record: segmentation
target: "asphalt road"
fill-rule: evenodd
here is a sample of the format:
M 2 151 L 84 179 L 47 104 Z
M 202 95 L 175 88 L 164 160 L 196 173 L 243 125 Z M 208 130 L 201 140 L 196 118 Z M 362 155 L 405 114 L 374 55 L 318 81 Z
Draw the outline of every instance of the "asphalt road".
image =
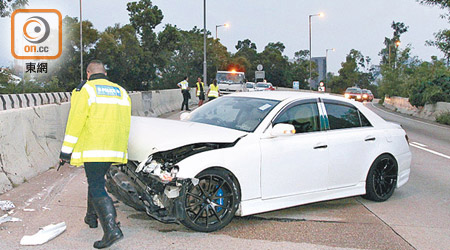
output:
M 358 197 L 316 203 L 242 218 L 237 217 L 225 228 L 217 232 L 208 234 L 193 232 L 180 225 L 160 223 L 137 211 L 119 202 L 116 204 L 118 215 L 125 238 L 110 249 L 281 249 L 450 249 L 450 171 L 450 159 L 445 157 L 450 155 L 450 131 L 449 127 L 426 123 L 410 118 L 391 114 L 367 104 L 372 109 L 386 119 L 402 124 L 410 138 L 413 159 L 411 178 L 407 184 L 396 191 L 389 201 L 381 203 L 370 202 Z M 100 239 L 102 235 L 101 228 L 90 229 L 82 222 L 86 208 L 86 195 L 87 185 L 83 169 L 65 166 L 59 173 L 52 169 L 0 196 L 0 200 L 12 200 L 17 207 L 9 215 L 23 220 L 19 222 L 7 222 L 0 225 L 0 249 L 26 249 L 31 247 L 20 246 L 19 242 L 23 235 L 31 235 L 36 233 L 40 227 L 64 221 L 67 225 L 67 230 L 55 239 L 32 249 L 91 249 L 94 241 Z M 165 117 L 175 119 L 179 117 L 179 111 Z

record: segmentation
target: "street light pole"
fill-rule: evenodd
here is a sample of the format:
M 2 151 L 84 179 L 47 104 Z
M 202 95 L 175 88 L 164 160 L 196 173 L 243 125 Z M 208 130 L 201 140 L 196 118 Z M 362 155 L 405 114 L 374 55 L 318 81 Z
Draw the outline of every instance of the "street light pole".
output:
M 230 25 L 226 23 L 225 24 L 217 25 L 216 26 L 216 39 L 218 39 L 218 27 L 223 27 L 221 26 L 226 27 L 228 27 Z
M 81 81 L 83 81 L 83 51 L 82 34 L 82 0 L 80 0 L 80 71 Z
M 203 81 L 207 83 L 207 69 L 206 52 L 206 0 L 204 0 L 204 53 L 203 70 Z
M 326 80 L 328 80 L 328 74 L 327 73 L 328 69 L 327 71 L 328 67 L 328 60 L 327 62 L 328 55 L 328 51 L 330 50 L 334 52 L 335 50 L 335 48 L 331 48 L 331 49 L 326 49 Z
M 309 84 L 310 90 L 312 89 L 311 85 L 312 79 L 312 51 L 311 53 L 312 48 L 311 29 L 311 18 L 314 16 L 318 16 L 322 17 L 323 15 L 323 13 L 321 13 L 317 14 L 309 15 L 309 62 L 310 60 L 309 67 Z
M 394 44 L 390 43 L 389 44 L 389 56 L 388 54 L 389 58 L 388 57 L 389 61 L 388 59 L 389 62 L 389 66 L 391 66 L 391 46 Z M 398 46 L 402 43 L 398 40 L 394 43 L 396 47 L 397 49 L 398 47 Z M 395 65 L 394 66 L 395 68 Z

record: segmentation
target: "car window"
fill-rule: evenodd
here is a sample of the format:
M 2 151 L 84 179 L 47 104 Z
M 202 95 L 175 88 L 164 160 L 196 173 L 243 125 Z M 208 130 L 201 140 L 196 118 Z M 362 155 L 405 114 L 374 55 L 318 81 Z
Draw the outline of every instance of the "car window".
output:
M 314 103 L 306 103 L 293 106 L 289 108 L 284 111 L 275 119 L 274 124 L 285 123 L 293 125 L 297 133 L 302 133 L 309 132 L 320 131 L 319 113 L 317 105 L 314 101 Z
M 325 102 L 325 105 L 328 117 L 330 129 L 340 129 L 357 127 L 361 127 L 361 124 L 359 112 L 356 108 L 346 105 Z
M 279 101 L 266 99 L 243 97 L 234 97 L 230 96 L 228 97 L 221 97 L 198 108 L 190 114 L 189 121 L 207 124 L 234 129 L 247 132 L 253 132 L 270 111 L 279 103 Z
M 361 120 L 361 124 L 363 127 L 367 127 L 372 126 L 368 119 L 358 110 L 359 115 Z

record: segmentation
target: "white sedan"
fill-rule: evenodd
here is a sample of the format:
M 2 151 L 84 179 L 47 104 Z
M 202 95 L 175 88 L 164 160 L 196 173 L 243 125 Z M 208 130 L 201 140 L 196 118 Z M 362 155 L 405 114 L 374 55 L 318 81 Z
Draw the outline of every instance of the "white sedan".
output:
M 210 232 L 223 228 L 236 216 L 245 216 L 320 201 L 360 195 L 374 201 L 385 201 L 392 195 L 395 189 L 405 184 L 409 180 L 411 156 L 405 131 L 398 125 L 385 121 L 360 103 L 340 97 L 323 94 L 267 91 L 240 93 L 219 98 L 202 106 L 191 113 L 183 115 L 183 122 L 156 118 L 133 117 L 129 142 L 129 161 L 127 165 L 112 167 L 107 177 L 107 189 L 125 203 L 146 213 L 157 220 L 168 223 L 180 223 L 196 231 Z

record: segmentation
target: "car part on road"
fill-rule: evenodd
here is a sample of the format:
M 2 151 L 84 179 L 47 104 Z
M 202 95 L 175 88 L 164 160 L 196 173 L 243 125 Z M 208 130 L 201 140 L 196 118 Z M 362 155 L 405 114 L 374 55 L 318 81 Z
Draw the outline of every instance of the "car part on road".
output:
M 398 169 L 396 160 L 390 155 L 386 154 L 380 156 L 375 160 L 370 169 L 367 177 L 366 184 L 366 194 L 362 197 L 369 200 L 376 201 L 380 202 L 385 201 L 390 198 L 394 191 L 396 186 L 398 173 Z
M 60 222 L 62 223 L 55 224 L 51 224 L 40 229 L 36 234 L 28 236 L 28 235 L 23 236 L 20 242 L 21 245 L 40 245 L 45 243 L 53 239 L 61 234 L 66 230 L 66 226 L 65 222 Z
M 9 216 L 7 215 L 9 214 L 6 214 L 0 217 L 0 224 L 7 222 L 15 222 L 22 221 L 21 219 Z
M 7 211 L 15 208 L 15 206 L 11 201 L 7 200 L 3 201 L 0 201 L 0 210 L 5 211 Z

